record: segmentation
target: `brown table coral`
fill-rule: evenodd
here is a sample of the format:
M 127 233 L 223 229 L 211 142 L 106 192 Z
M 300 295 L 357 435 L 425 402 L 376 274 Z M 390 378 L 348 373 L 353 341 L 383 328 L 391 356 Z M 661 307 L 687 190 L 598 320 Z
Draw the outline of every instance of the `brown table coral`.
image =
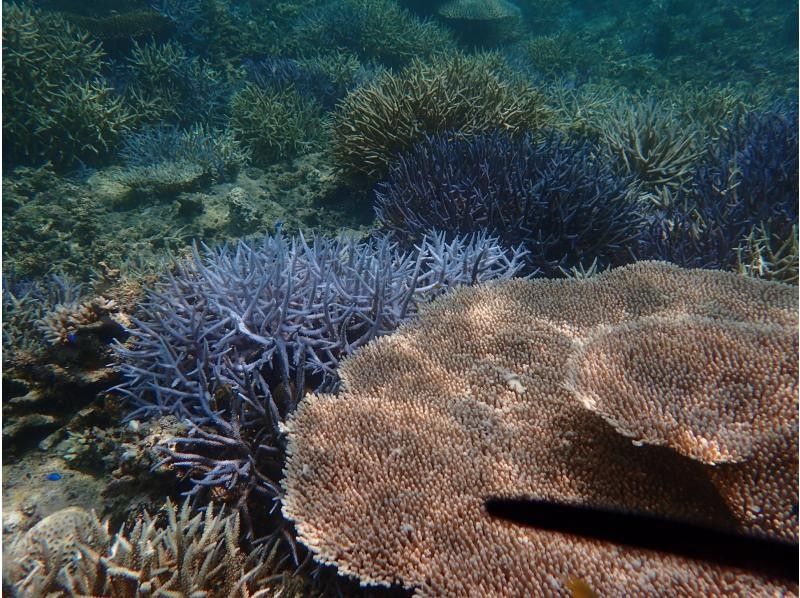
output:
M 339 395 L 308 396 L 288 424 L 290 458 L 286 468 L 284 514 L 296 522 L 300 539 L 311 548 L 319 562 L 332 564 L 366 584 L 399 584 L 421 595 L 568 595 L 576 580 L 602 595 L 727 594 L 749 595 L 798 590 L 796 581 L 658 551 L 520 525 L 488 516 L 484 504 L 487 497 L 522 497 L 634 512 L 754 536 L 797 542 L 797 289 L 788 285 L 759 281 L 721 272 L 682 269 L 662 263 L 643 262 L 586 280 L 517 281 L 459 290 L 436 302 L 415 322 L 361 350 L 341 367 L 344 389 Z

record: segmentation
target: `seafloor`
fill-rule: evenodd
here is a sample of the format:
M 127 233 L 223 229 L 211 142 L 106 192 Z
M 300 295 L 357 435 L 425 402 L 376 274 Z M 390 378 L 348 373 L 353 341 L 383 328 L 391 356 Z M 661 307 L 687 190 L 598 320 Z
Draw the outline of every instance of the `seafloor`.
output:
M 506 595 L 798 594 L 796 569 L 781 560 L 797 546 L 798 10 L 779 1 L 477 0 L 102 0 L 3 1 L 3 311 L 2 454 L 3 592 L 11 596 Z M 547 531 L 489 516 L 483 502 L 492 496 L 550 501 L 605 512 L 654 517 L 730 538 L 733 556 L 680 548 L 682 543 L 598 538 L 590 531 Z

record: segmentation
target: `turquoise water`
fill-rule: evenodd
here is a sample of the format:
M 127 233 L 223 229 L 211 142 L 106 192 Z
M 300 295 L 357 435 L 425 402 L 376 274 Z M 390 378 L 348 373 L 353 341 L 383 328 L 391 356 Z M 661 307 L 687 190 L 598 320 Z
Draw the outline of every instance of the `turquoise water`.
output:
M 367 594 L 360 584 L 391 585 L 386 593 L 433 595 L 574 595 L 797 592 L 797 575 L 784 566 L 797 549 L 798 13 L 784 2 L 420 0 L 106 0 L 3 2 L 3 516 L 4 590 L 11 595 L 134 595 L 147 585 L 180 595 Z M 555 371 L 563 365 L 561 419 L 507 419 L 510 413 L 547 412 L 540 402 Z M 362 366 L 376 372 L 361 385 L 380 408 L 354 407 L 351 417 L 325 416 L 331 396 L 356 406 Z M 480 297 L 509 278 L 524 278 L 518 297 L 550 297 L 531 306 Z M 151 568 L 140 553 L 126 554 L 121 537 L 134 544 L 148 512 L 155 523 L 143 537 L 162 551 Z M 604 352 L 581 387 L 572 368 L 604 333 Z M 562 442 L 567 456 L 554 470 L 519 457 Z M 493 490 L 523 510 L 509 519 L 480 509 Z M 178 567 L 177 537 L 221 566 L 203 578 L 197 553 Z M 467 484 L 445 465 L 456 447 L 481 475 Z M 418 451 L 432 437 L 429 458 L 398 473 L 388 459 Z M 560 512 L 549 532 L 536 526 L 531 497 Z M 621 512 L 623 532 L 654 524 L 653 533 L 606 535 L 595 529 Z M 644 480 L 627 492 L 610 492 L 593 472 L 606 471 L 622 480 Z M 433 336 L 444 330 L 459 342 L 414 343 L 415 322 Z M 590 525 L 573 530 L 562 507 L 588 510 Z M 607 453 L 568 447 L 585 430 L 594 447 L 610 442 Z M 442 424 L 423 407 L 440 397 L 448 416 Z M 625 421 L 630 407 L 657 430 L 642 430 Z M 383 351 L 408 341 L 416 360 Z M 392 411 L 407 396 L 418 419 Z M 684 336 L 685 356 L 665 341 L 644 342 Z M 607 391 L 635 406 L 602 403 Z M 664 273 L 637 262 L 672 263 Z M 637 462 L 628 438 L 648 456 Z M 307 455 L 330 455 L 323 468 Z M 497 405 L 482 394 L 498 386 Z M 337 432 L 313 433 L 336 420 Z M 549 360 L 548 343 L 564 344 Z

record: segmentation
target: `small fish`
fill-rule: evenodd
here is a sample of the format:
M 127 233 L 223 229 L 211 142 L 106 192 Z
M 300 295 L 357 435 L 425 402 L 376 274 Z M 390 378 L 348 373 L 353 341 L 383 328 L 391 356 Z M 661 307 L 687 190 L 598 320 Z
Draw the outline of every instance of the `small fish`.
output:
M 570 578 L 566 584 L 566 588 L 571 592 L 572 598 L 597 598 L 597 594 L 593 591 L 587 582 L 579 578 Z
M 66 337 L 68 342 L 74 345 L 77 339 L 77 334 L 74 332 L 69 332 Z
M 62 479 L 62 475 L 61 474 L 56 472 L 52 472 L 47 475 L 46 478 L 49 481 L 58 481 Z
M 280 233 L 282 228 L 283 222 L 282 220 L 277 220 L 274 225 L 275 231 L 276 233 Z

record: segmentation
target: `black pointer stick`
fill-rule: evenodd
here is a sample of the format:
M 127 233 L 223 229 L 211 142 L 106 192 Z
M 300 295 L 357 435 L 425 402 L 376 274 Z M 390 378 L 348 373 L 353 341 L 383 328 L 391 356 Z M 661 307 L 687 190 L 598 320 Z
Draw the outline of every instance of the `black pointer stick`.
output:
M 715 529 L 699 525 L 668 520 L 653 515 L 538 500 L 489 498 L 484 505 L 490 515 L 512 522 L 544 530 L 575 535 L 627 546 L 675 554 L 686 558 L 706 561 L 787 579 L 798 580 L 798 544 Z

